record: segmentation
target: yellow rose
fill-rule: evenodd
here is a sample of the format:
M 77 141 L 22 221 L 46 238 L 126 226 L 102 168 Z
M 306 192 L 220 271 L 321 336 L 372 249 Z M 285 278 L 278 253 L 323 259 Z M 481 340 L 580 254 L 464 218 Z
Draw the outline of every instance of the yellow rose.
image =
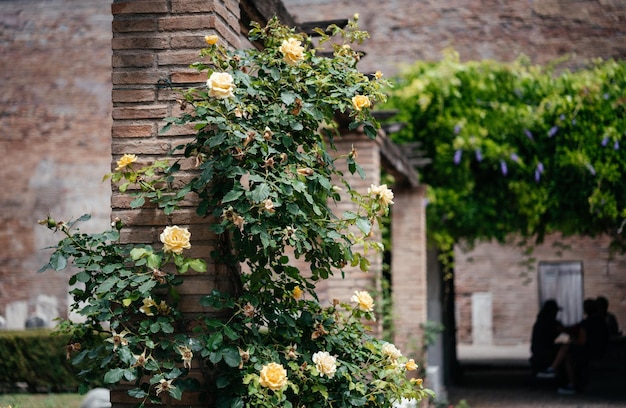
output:
M 367 312 L 373 311 L 374 304 L 373 299 L 370 294 L 366 291 L 355 291 L 355 292 L 351 299 L 352 302 L 356 303 L 360 310 Z
M 301 41 L 294 38 L 289 38 L 288 40 L 284 40 L 280 46 L 279 51 L 283 54 L 284 60 L 288 65 L 294 65 L 303 60 L 304 58 L 304 47 L 301 46 Z
M 393 200 L 394 196 L 392 191 L 388 188 L 386 184 L 380 185 L 381 186 L 376 186 L 372 184 L 368 190 L 368 194 L 372 195 L 375 197 L 377 197 L 381 205 L 385 207 L 389 206 L 390 204 L 394 204 Z
M 281 364 L 275 363 L 273 362 L 263 366 L 260 372 L 260 380 L 259 382 L 261 386 L 266 387 L 274 391 L 277 391 L 283 388 L 287 383 L 287 372 Z
M 117 166 L 115 170 L 118 171 L 124 168 L 137 161 L 137 156 L 133 154 L 124 154 L 117 162 Z
M 364 108 L 368 108 L 372 105 L 367 95 L 357 95 L 352 98 L 352 102 L 353 106 L 357 111 L 361 111 Z
M 378 79 L 379 79 L 383 77 L 383 73 L 380 71 L 376 71 L 374 74 L 375 78 Z
M 190 238 L 191 234 L 187 228 L 181 228 L 177 226 L 167 226 L 164 230 L 160 235 L 160 240 L 164 245 L 164 252 L 172 252 L 177 254 L 181 254 L 184 249 L 188 249 L 191 247 L 190 242 Z
M 302 289 L 298 286 L 297 286 L 293 289 L 292 294 L 293 298 L 296 300 L 302 299 L 303 293 Z
M 209 45 L 214 45 L 218 42 L 219 38 L 217 35 L 208 35 L 204 37 L 205 42 Z
M 408 371 L 412 371 L 417 370 L 418 366 L 415 362 L 414 359 L 410 359 L 406 362 L 405 367 L 405 369 Z
M 386 342 L 383 346 L 382 349 L 382 353 L 393 361 L 394 361 L 401 357 L 402 355 L 400 351 L 401 350 L 398 350 L 394 344 Z
M 228 73 L 224 72 L 213 72 L 207 81 L 207 85 L 209 89 L 209 96 L 214 97 L 220 99 L 225 99 L 234 96 L 233 91 L 235 87 L 233 76 Z
M 316 364 L 316 368 L 319 372 L 321 376 L 325 375 L 332 379 L 336 371 L 337 366 L 336 357 L 332 356 L 326 351 L 321 351 L 313 354 L 312 359 L 315 364 Z

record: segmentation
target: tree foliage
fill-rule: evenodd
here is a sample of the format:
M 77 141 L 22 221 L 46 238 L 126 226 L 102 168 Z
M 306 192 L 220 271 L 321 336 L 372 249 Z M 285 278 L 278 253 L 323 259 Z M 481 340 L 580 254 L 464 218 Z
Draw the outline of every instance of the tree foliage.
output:
M 397 118 L 409 125 L 394 137 L 398 142 L 419 141 L 424 154 L 433 161 L 421 170 L 422 180 L 429 185 L 427 216 L 430 236 L 442 249 L 449 249 L 458 240 L 496 239 L 502 241 L 511 233 L 540 240 L 548 233 L 557 232 L 587 235 L 610 234 L 618 244 L 623 238 L 622 224 L 626 214 L 626 196 L 622 176 L 626 171 L 626 94 L 626 62 L 596 60 L 584 69 L 556 71 L 557 64 L 543 67 L 531 64 L 523 57 L 512 63 L 485 61 L 460 63 L 457 53 L 449 50 L 440 62 L 418 62 L 403 73 L 389 99 L 389 106 L 400 110 Z

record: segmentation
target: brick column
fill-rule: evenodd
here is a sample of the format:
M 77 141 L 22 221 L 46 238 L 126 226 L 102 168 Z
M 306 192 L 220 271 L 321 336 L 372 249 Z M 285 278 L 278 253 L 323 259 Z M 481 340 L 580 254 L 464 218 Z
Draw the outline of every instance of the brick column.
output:
M 344 267 L 345 279 L 338 273 L 332 277 L 319 283 L 316 289 L 322 306 L 332 303 L 334 298 L 348 303 L 355 290 L 368 290 L 375 299 L 377 305 L 380 305 L 381 298 L 376 296 L 380 293 L 380 279 L 382 272 L 382 254 L 370 250 L 367 256 L 370 261 L 370 272 L 363 272 L 357 267 Z M 350 133 L 334 139 L 337 151 L 333 153 L 336 157 L 348 155 L 354 146 L 358 155 L 357 161 L 364 171 L 366 176 L 363 180 L 358 173 L 350 174 L 347 168 L 345 160 L 341 159 L 336 162 L 337 168 L 343 172 L 344 176 L 353 189 L 365 195 L 371 184 L 379 185 L 381 168 L 380 153 L 380 148 L 377 142 L 370 139 L 361 133 Z M 345 193 L 333 210 L 340 217 L 345 211 L 356 211 L 355 205 Z M 375 334 L 379 335 L 382 331 L 382 317 L 375 322 L 369 322 Z M 381 240 L 381 235 L 379 226 L 375 225 L 372 240 Z M 360 251 L 363 249 L 358 247 L 354 251 Z M 344 187 L 337 182 L 338 187 Z
M 391 211 L 392 216 L 391 237 L 393 250 L 391 267 L 392 273 L 392 290 L 394 329 L 394 343 L 402 350 L 405 355 L 420 358 L 422 349 L 422 330 L 419 325 L 427 320 L 426 253 L 426 222 L 423 202 L 425 195 L 425 187 L 409 189 L 394 188 L 394 204 Z
M 186 141 L 194 132 L 192 128 L 174 128 L 165 134 L 159 134 L 165 117 L 178 115 L 180 111 L 177 102 L 179 89 L 205 83 L 206 76 L 188 68 L 190 63 L 197 60 L 200 48 L 205 46 L 204 35 L 216 34 L 231 47 L 240 46 L 239 29 L 239 3 L 235 0 L 139 0 L 135 1 L 114 1 L 112 5 L 113 22 L 112 57 L 113 106 L 112 145 L 113 164 L 123 154 L 136 154 L 141 165 L 166 157 L 170 149 Z M 188 317 L 207 312 L 199 305 L 199 298 L 215 288 L 228 289 L 232 285 L 225 267 L 211 263 L 210 252 L 215 247 L 216 237 L 207 229 L 213 220 L 209 217 L 202 219 L 196 216 L 193 198 L 189 199 L 185 207 L 169 216 L 153 206 L 147 205 L 140 209 L 130 209 L 128 196 L 122 195 L 113 186 L 112 203 L 112 217 L 119 217 L 128 227 L 123 230 L 122 241 L 136 243 L 158 243 L 158 236 L 166 225 L 188 226 L 192 236 L 192 247 L 185 255 L 206 259 L 209 264 L 208 273 L 200 274 L 188 273 L 184 275 L 185 283 L 179 288 L 182 298 L 180 307 Z M 205 407 L 208 403 L 206 395 L 201 402 L 198 395 L 186 392 L 181 402 L 165 397 L 163 406 Z M 122 388 L 113 391 L 111 398 L 114 408 L 134 407 L 140 401 L 128 396 Z M 193 163 L 189 160 L 182 162 L 183 178 L 193 171 Z M 191 372 L 193 376 L 202 379 L 201 372 Z

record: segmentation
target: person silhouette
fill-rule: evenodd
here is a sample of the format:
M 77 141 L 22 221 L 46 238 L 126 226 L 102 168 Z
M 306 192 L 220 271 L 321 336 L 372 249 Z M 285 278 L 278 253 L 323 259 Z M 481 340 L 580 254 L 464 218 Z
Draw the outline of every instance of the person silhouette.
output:
M 604 319 L 607 327 L 609 336 L 612 337 L 620 335 L 619 326 L 615 315 L 608 311 L 609 306 L 609 302 L 607 298 L 603 296 L 599 296 L 596 298 L 596 302 L 600 316 Z
M 553 373 L 546 373 L 546 371 L 554 361 L 557 356 L 560 346 L 554 342 L 563 330 L 563 326 L 557 317 L 560 308 L 554 299 L 550 299 L 545 301 L 539 313 L 533 326 L 531 338 L 531 353 L 530 362 L 534 372 L 541 378 L 552 378 L 557 374 Z M 543 376 L 539 374 L 545 373 Z

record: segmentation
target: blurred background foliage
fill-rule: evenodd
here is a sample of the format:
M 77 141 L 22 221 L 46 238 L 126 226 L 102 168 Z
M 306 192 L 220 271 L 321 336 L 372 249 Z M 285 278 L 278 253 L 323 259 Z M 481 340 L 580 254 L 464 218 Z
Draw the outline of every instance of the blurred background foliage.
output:
M 408 126 L 391 136 L 398 143 L 419 142 L 424 155 L 433 162 L 420 169 L 422 182 L 429 185 L 427 208 L 429 239 L 442 250 L 449 251 L 456 242 L 496 239 L 502 242 L 512 233 L 541 242 L 546 233 L 556 232 L 594 236 L 605 233 L 611 235 L 616 248 L 624 248 L 623 222 L 626 215 L 626 194 L 621 176 L 626 173 L 626 62 L 596 60 L 575 71 L 559 70 L 559 60 L 547 66 L 532 65 L 524 56 L 511 63 L 484 61 L 459 62 L 458 53 L 449 49 L 439 62 L 416 62 L 395 79 L 386 108 L 400 110 L 394 121 L 404 121 Z

